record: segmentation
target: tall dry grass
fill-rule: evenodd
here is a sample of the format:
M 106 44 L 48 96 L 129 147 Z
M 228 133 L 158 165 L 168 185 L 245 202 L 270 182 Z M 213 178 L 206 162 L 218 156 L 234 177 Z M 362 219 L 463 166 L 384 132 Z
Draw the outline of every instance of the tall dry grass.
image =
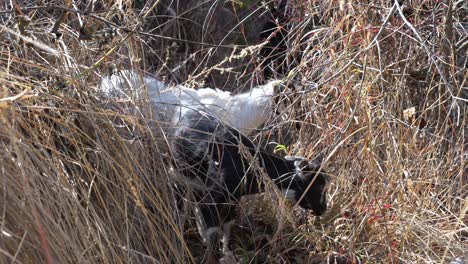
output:
M 175 209 L 168 141 L 144 101 L 112 102 L 101 99 L 96 89 L 100 77 L 117 68 L 134 68 L 170 82 L 215 86 L 224 89 L 241 90 L 263 81 L 261 50 L 271 44 L 259 38 L 261 27 L 272 11 L 258 1 L 69 1 L 60 2 L 6 1 L 0 10 L 0 121 L 1 184 L 0 193 L 0 263 L 195 263 L 202 251 L 187 213 Z M 270 124 L 281 130 L 288 130 L 292 140 L 283 142 L 291 153 L 311 158 L 321 156 L 326 170 L 332 177 L 329 212 L 319 220 L 307 215 L 306 222 L 285 206 L 276 206 L 271 195 L 243 201 L 239 227 L 234 232 L 233 250 L 244 263 L 446 263 L 457 257 L 467 257 L 467 106 L 467 7 L 464 1 L 414 1 L 402 3 L 391 1 L 291 1 L 282 12 L 286 14 L 278 31 L 286 32 L 284 42 L 276 52 L 281 55 L 272 63 L 279 72 L 274 76 L 286 81 L 282 111 L 288 118 L 286 122 Z M 269 131 L 257 135 L 267 139 Z M 270 1 L 270 7 L 279 3 Z
M 11 101 L 6 101 L 2 107 L 2 163 L 2 215 L 1 219 L 2 235 L 1 245 L 3 263 L 36 263 L 130 263 L 169 263 L 173 258 L 184 264 L 192 258 L 183 240 L 182 225 L 173 209 L 174 205 L 168 174 L 168 160 L 162 154 L 167 151 L 165 142 L 148 129 L 149 121 L 107 110 L 89 94 L 73 95 L 76 90 L 60 91 L 41 83 L 10 74 L 2 76 L 2 85 L 9 87 L 8 91 L 14 94 L 27 91 L 24 95 Z

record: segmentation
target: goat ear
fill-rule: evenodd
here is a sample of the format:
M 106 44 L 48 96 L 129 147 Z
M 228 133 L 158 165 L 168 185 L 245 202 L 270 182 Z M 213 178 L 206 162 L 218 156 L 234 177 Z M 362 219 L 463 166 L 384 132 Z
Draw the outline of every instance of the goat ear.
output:
M 309 164 L 310 163 L 306 160 L 304 159 L 302 160 L 298 160 L 294 162 L 296 163 L 294 163 L 297 169 L 301 171 L 306 170 L 307 170 L 307 168 Z
M 285 82 L 281 80 L 271 80 L 273 81 L 269 81 L 267 85 L 271 85 L 273 88 L 275 92 L 275 94 L 277 94 L 281 93 L 284 89 L 283 85 L 281 85 Z
M 314 161 L 310 161 L 307 165 L 307 170 L 310 171 L 316 172 L 320 169 L 321 165 L 321 163 L 316 161 L 315 159 Z
M 294 161 L 294 165 L 295 165 L 297 171 L 302 171 L 304 167 L 308 165 L 309 162 L 303 157 L 297 156 L 285 156 L 284 158 L 289 161 Z
M 296 165 L 297 166 L 301 166 L 299 167 L 301 170 L 301 174 L 303 178 L 315 177 L 316 173 L 317 173 L 321 166 L 321 164 L 317 162 L 313 161 L 308 161 L 304 160 L 302 164 Z M 322 172 L 324 172 L 323 170 L 322 168 Z
M 283 84 L 283 81 L 281 80 L 272 80 L 274 81 L 270 81 L 267 85 L 270 85 L 275 90 L 273 90 L 275 95 L 281 94 L 283 92 L 284 88 L 282 84 Z
M 313 159 L 312 158 L 313 163 L 318 163 L 319 166 L 323 161 L 324 159 L 324 157 L 323 153 L 320 153 L 320 154 Z

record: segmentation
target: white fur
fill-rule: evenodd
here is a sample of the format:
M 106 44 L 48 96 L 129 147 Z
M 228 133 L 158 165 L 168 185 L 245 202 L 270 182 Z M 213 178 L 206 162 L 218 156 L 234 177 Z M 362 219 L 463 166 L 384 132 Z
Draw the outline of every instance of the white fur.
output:
M 156 113 L 158 118 L 162 121 L 170 121 L 174 126 L 177 125 L 181 115 L 188 109 L 196 109 L 204 111 L 213 116 L 225 122 L 245 134 L 249 134 L 267 121 L 272 114 L 273 108 L 272 98 L 274 95 L 274 88 L 282 82 L 280 80 L 272 81 L 265 85 L 254 87 L 251 91 L 233 96 L 230 92 L 209 88 L 193 89 L 180 85 L 171 87 L 153 77 L 143 75 L 130 70 L 125 70 L 111 76 L 103 78 L 100 88 L 107 97 L 113 98 L 136 99 L 143 99 L 146 94 Z
M 206 230 L 204 236 L 205 236 L 204 243 L 205 243 L 209 245 L 211 244 L 211 239 L 213 235 L 218 235 L 220 231 L 220 228 L 218 227 L 211 227 L 207 229 Z
M 109 76 L 103 77 L 99 88 L 107 97 L 112 98 L 119 98 L 128 99 L 142 96 L 145 87 L 150 91 L 155 91 L 153 92 L 161 91 L 169 87 L 164 83 L 151 76 L 145 76 L 133 71 L 125 70 Z

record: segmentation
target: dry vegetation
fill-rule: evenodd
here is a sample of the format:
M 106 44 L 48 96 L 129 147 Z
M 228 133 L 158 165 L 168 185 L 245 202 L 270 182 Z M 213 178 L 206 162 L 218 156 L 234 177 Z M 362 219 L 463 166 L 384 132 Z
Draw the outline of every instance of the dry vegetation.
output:
M 103 101 L 96 90 L 99 78 L 115 69 L 132 68 L 147 72 L 167 81 L 199 87 L 203 85 L 236 91 L 264 82 L 261 48 L 272 44 L 259 37 L 263 25 L 271 16 L 263 1 L 251 0 L 223 1 L 96 0 L 32 1 L 9 0 L 1 2 L 0 20 L 0 263 L 196 263 L 203 249 L 188 213 L 175 209 L 169 166 L 170 152 L 167 142 L 144 102 L 134 102 L 142 111 L 131 115 L 121 103 Z M 291 153 L 309 157 L 322 156 L 333 181 L 330 191 L 330 211 L 320 219 L 298 217 L 287 207 L 274 205 L 266 199 L 245 199 L 239 223 L 243 226 L 234 231 L 233 251 L 244 263 L 446 263 L 457 257 L 468 257 L 468 182 L 467 57 L 468 9 L 466 1 L 436 0 L 400 1 L 324 1 L 290 0 L 277 33 L 285 32 L 285 44 L 280 50 L 273 77 L 285 80 L 288 121 L 274 126 L 291 132 L 292 142 L 283 142 Z M 105 31 L 118 34 L 108 37 Z

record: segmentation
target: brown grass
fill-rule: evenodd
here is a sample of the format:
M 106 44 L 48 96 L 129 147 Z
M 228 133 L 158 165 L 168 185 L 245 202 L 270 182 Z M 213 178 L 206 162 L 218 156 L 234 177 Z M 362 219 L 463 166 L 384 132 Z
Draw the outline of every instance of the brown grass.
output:
M 52 8 L 15 0 L 18 10 L 1 2 L 0 50 L 0 263 L 192 263 L 202 255 L 200 243 L 188 214 L 175 209 L 168 145 L 145 102 L 131 102 L 142 110 L 139 114 L 130 113 L 125 105 L 101 100 L 95 88 L 101 76 L 108 74 L 112 67 L 140 69 L 167 81 L 198 86 L 204 85 L 231 90 L 244 90 L 263 81 L 259 52 L 266 42 L 258 37 L 268 12 L 260 1 L 176 1 L 168 8 L 170 1 L 94 1 L 94 10 L 83 1 L 48 1 Z M 402 6 L 390 1 L 291 1 L 288 6 L 286 50 L 282 50 L 285 71 L 275 76 L 286 81 L 287 122 L 274 124 L 277 128 L 290 130 L 293 140 L 288 146 L 289 152 L 311 158 L 322 155 L 325 169 L 332 177 L 329 212 L 319 220 L 292 210 L 279 198 L 277 207 L 274 193 L 243 201 L 239 226 L 234 232 L 233 250 L 243 263 L 421 263 L 447 263 L 456 257 L 468 258 L 467 143 L 467 52 L 468 10 L 463 1 L 412 1 Z M 106 39 L 97 31 L 115 26 L 119 35 Z M 61 39 L 50 33 L 51 28 L 57 28 Z M 62 10 L 70 10 L 59 24 Z

